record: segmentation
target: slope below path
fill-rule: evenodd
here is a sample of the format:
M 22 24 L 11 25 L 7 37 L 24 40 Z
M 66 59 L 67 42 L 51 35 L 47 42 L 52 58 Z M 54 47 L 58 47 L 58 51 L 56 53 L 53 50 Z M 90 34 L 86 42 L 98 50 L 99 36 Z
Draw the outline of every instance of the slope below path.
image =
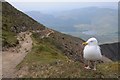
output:
M 31 36 L 31 33 L 27 32 L 21 32 L 17 37 L 19 40 L 19 45 L 18 46 L 13 48 L 10 48 L 6 51 L 1 52 L 3 53 L 2 58 L 3 59 L 2 62 L 2 70 L 3 78 L 14 78 L 16 76 L 15 73 L 16 69 L 15 68 L 24 58 L 31 49 L 32 47 L 32 40 L 30 36 Z

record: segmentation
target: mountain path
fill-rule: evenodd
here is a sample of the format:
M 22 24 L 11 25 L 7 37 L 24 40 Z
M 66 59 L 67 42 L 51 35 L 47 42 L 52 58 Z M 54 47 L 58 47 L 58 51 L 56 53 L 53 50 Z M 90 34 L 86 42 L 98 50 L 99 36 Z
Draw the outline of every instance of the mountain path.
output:
M 27 53 L 31 51 L 32 45 L 32 40 L 30 36 L 31 36 L 31 33 L 29 32 L 22 32 L 20 33 L 19 33 L 17 37 L 19 41 L 19 45 L 15 47 L 11 48 L 10 47 L 7 51 L 3 51 L 2 54 L 2 75 L 3 73 L 2 77 L 5 78 L 15 78 L 16 76 L 15 71 L 17 70 L 15 69 L 18 64 L 22 61 L 27 54 Z

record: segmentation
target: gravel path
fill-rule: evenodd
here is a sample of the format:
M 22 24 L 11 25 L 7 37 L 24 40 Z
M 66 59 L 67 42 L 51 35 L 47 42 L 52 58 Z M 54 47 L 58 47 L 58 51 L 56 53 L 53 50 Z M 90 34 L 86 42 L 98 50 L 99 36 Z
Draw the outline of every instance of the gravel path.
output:
M 15 73 L 16 69 L 15 70 L 16 67 L 24 58 L 31 49 L 32 47 L 32 40 L 30 36 L 32 34 L 28 32 L 23 32 L 21 33 L 16 37 L 20 40 L 19 41 L 20 45 L 16 47 L 12 48 L 10 48 L 6 51 L 2 52 L 2 70 L 3 78 L 15 78 L 16 77 Z

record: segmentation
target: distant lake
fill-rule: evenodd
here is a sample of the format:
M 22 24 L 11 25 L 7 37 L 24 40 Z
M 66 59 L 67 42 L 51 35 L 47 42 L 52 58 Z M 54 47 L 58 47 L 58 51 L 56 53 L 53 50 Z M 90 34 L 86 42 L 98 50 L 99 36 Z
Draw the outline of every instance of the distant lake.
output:
M 82 31 L 83 34 L 90 35 L 95 35 L 96 33 L 96 31 L 92 30 L 91 31 L 87 30 L 88 31 Z

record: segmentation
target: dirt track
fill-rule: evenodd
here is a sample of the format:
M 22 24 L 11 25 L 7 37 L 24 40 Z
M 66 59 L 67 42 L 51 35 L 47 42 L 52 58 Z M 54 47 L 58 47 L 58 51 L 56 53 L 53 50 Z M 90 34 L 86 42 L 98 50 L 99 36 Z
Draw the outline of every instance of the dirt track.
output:
M 19 40 L 19 44 L 20 42 L 19 46 L 12 48 L 10 48 L 6 51 L 2 52 L 2 70 L 3 78 L 12 78 L 16 77 L 15 73 L 16 69 L 15 68 L 24 58 L 31 49 L 32 47 L 32 40 L 30 36 L 32 34 L 27 32 L 24 32 L 20 33 L 17 37 Z

